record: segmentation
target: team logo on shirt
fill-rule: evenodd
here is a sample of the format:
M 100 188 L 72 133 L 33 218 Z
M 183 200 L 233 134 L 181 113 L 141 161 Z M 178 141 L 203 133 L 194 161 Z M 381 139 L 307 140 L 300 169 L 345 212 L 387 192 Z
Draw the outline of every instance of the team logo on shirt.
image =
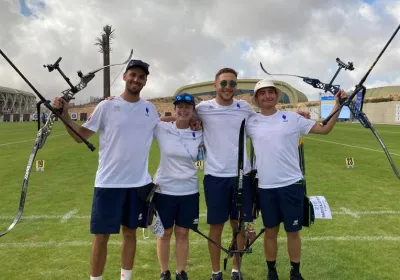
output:
M 286 115 L 282 115 L 283 122 L 288 122 Z
M 146 107 L 146 111 L 145 115 L 148 116 L 149 116 L 149 111 L 148 107 Z
M 194 141 L 196 136 L 195 132 L 192 132 L 193 139 Z
M 237 103 L 237 108 L 241 109 L 240 108 L 240 104 L 238 103 Z

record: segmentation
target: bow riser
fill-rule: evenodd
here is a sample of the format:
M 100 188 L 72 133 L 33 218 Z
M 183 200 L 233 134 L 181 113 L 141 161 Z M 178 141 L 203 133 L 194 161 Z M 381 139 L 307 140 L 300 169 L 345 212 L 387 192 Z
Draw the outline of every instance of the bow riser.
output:
M 303 81 L 308 84 L 314 87 L 315 88 L 330 92 L 334 94 L 335 94 L 340 90 L 340 86 L 338 85 L 331 85 L 324 83 L 317 79 L 309 78 L 304 78 Z

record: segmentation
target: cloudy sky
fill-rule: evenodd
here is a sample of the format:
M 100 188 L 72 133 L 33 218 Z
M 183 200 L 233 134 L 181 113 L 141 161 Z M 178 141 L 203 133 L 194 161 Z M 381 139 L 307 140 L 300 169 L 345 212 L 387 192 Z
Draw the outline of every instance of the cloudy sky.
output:
M 328 83 L 337 68 L 336 58 L 354 63 L 355 71 L 342 71 L 336 81 L 346 90 L 352 89 L 365 73 L 400 23 L 400 1 L 388 0 L 246 0 L 170 0 L 158 1 L 120 0 L 116 1 L 104 0 L 0 0 L 0 47 L 47 99 L 52 99 L 68 86 L 58 73 L 47 71 L 42 65 L 53 63 L 58 57 L 62 57 L 61 67 L 74 84 L 78 82 L 77 70 L 87 72 L 102 66 L 102 55 L 94 44 L 104 25 L 110 24 L 116 32 L 112 47 L 111 63 L 122 63 L 129 54 L 130 49 L 134 49 L 134 57 L 149 62 L 151 73 L 146 87 L 142 92 L 143 98 L 170 96 L 180 87 L 187 84 L 212 80 L 219 68 L 234 67 L 240 74 L 239 78 L 262 78 L 267 76 L 259 69 L 260 60 L 270 73 L 290 73 L 317 78 Z M 400 35 L 398 33 L 364 85 L 371 87 L 390 85 L 400 85 Z M 33 92 L 4 59 L 0 56 L 0 85 Z M 85 102 L 92 96 L 102 97 L 103 75 L 100 71 L 86 89 L 77 95 L 76 103 Z M 276 77 L 289 83 L 306 94 L 310 100 L 316 100 L 318 91 L 304 83 L 300 79 Z M 118 95 L 123 91 L 124 85 L 121 74 L 111 88 L 112 95 Z M 122 68 L 117 66 L 111 69 L 111 82 L 115 79 Z

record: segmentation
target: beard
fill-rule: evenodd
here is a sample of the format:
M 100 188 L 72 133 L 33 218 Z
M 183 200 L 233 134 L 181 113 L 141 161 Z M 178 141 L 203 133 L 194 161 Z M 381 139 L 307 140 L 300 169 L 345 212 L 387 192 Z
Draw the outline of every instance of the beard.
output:
M 126 90 L 129 94 L 134 95 L 139 95 L 142 89 L 142 87 L 138 85 L 134 84 L 134 86 L 128 87 L 130 86 L 126 86 Z
M 217 94 L 222 100 L 227 101 L 231 101 L 233 99 L 234 95 L 234 91 L 230 92 L 228 91 L 224 91 L 220 89 L 220 90 L 217 91 Z

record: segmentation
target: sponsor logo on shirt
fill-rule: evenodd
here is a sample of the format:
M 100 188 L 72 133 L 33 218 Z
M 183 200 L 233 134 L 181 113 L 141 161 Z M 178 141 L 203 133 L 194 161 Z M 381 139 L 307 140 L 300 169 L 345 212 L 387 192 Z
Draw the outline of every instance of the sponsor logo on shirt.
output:
M 120 106 L 119 105 L 115 105 L 114 107 L 113 105 L 113 111 L 120 111 Z
M 238 103 L 237 103 L 237 108 L 241 109 L 240 108 L 240 104 Z
M 194 141 L 196 136 L 195 132 L 192 132 L 193 139 Z
M 149 111 L 148 107 L 146 107 L 146 111 L 145 115 L 148 116 L 149 116 Z
M 284 115 L 286 114 L 282 115 L 283 122 L 288 122 L 286 115 Z

